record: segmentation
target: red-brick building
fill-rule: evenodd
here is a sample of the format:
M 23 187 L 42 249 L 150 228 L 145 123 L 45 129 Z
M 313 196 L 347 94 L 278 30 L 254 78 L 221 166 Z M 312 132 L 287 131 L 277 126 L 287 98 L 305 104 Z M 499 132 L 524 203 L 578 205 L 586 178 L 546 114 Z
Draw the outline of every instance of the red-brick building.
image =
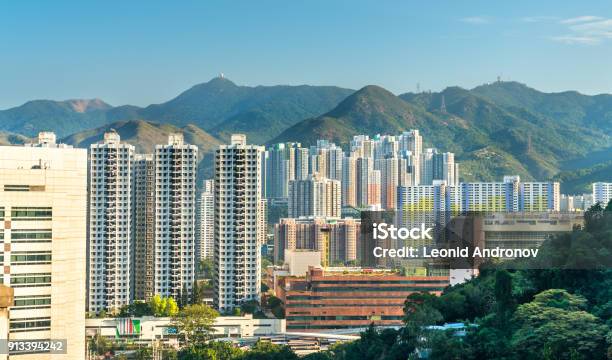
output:
M 277 296 L 284 302 L 287 325 L 287 331 L 309 331 L 361 327 L 366 327 L 371 324 L 392 326 L 402 324 L 404 302 L 411 293 L 425 291 L 439 295 L 449 283 L 449 276 L 403 276 L 394 271 L 353 268 L 330 268 L 324 269 L 310 267 L 306 277 L 285 277 L 280 279 L 277 288 Z

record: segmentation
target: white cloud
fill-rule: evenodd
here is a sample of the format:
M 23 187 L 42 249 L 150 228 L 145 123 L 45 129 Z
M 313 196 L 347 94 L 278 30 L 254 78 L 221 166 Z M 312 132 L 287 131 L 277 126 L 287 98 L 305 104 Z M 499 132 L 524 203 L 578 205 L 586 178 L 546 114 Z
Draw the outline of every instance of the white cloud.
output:
M 471 17 L 467 17 L 459 19 L 462 22 L 472 24 L 487 24 L 491 22 L 491 21 L 488 17 L 478 16 L 475 16 Z
M 561 21 L 560 22 L 560 23 L 565 24 L 574 24 L 588 22 L 600 20 L 604 19 L 602 17 L 589 15 L 584 15 L 586 16 L 581 16 L 565 19 Z
M 561 36 L 555 36 L 550 38 L 551 40 L 571 45 L 579 44 L 584 45 L 595 45 L 600 43 L 601 41 L 600 39 L 593 37 L 584 36 L 566 35 Z
M 599 44 L 608 39 L 612 39 L 612 19 L 603 18 L 598 16 L 587 15 L 567 19 L 560 21 L 560 24 L 564 25 L 569 34 L 560 35 L 551 37 L 551 40 L 572 45 L 576 44 L 591 45 Z

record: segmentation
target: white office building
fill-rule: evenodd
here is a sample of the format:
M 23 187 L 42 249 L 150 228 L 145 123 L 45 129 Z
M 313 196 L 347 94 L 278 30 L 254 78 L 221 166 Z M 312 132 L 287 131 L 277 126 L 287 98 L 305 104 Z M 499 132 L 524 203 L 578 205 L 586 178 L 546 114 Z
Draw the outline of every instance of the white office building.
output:
M 263 228 L 261 225 L 263 204 L 261 191 L 263 146 L 247 145 L 246 136 L 241 134 L 233 134 L 229 145 L 220 145 L 215 154 L 215 225 L 214 229 L 215 273 L 214 286 L 215 294 L 214 303 L 221 313 L 230 311 L 249 300 L 260 300 L 260 276 L 261 256 L 259 247 L 262 237 Z
M 67 339 L 66 354 L 58 355 L 43 352 L 34 354 L 10 355 L 10 359 L 38 360 L 57 359 L 82 360 L 85 353 L 86 256 L 87 198 L 87 150 L 56 144 L 54 133 L 40 133 L 38 144 L 27 146 L 0 146 L 0 240 L 3 244 L 3 251 L 0 256 L 3 263 L 2 283 L 14 289 L 14 305 L 10 307 L 8 336 L 11 340 L 26 339 Z

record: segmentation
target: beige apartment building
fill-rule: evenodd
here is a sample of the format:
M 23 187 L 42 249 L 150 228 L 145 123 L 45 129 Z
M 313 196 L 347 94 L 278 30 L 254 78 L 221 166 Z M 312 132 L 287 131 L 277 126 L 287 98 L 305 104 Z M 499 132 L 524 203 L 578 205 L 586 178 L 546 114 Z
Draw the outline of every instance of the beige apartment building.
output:
M 86 222 L 87 180 L 87 153 L 85 149 L 74 149 L 69 146 L 56 144 L 54 133 L 41 133 L 37 144 L 22 146 L 0 146 L 0 241 L 4 244 L 0 259 L 3 263 L 2 283 L 14 289 L 14 304 L 9 309 L 8 339 L 50 339 L 67 341 L 66 354 L 37 353 L 20 355 L 11 353 L 10 359 L 84 359 L 85 349 Z M 5 331 L 0 337 L 7 338 Z

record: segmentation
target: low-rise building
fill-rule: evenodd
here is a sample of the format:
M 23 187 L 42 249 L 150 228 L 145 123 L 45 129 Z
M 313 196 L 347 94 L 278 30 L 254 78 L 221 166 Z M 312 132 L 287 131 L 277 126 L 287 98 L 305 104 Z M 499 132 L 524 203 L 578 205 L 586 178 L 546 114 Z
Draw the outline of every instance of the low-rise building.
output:
M 373 323 L 378 326 L 402 326 L 404 302 L 409 295 L 415 292 L 425 291 L 439 295 L 449 283 L 449 276 L 403 276 L 392 270 L 353 268 L 319 268 L 311 267 L 305 277 L 288 277 L 282 278 L 276 294 L 285 304 L 287 331 L 325 331 L 329 329 L 365 328 Z
M 149 344 L 158 340 L 168 345 L 177 345 L 177 331 L 172 325 L 172 319 L 168 317 L 158 317 L 146 316 L 139 318 L 91 318 L 85 320 L 86 336 L 90 338 L 97 335 L 118 340 L 128 340 L 133 343 Z M 256 319 L 250 314 L 242 316 L 229 316 L 217 317 L 213 326 L 215 337 L 234 337 L 241 338 L 259 336 L 268 336 L 285 332 L 285 319 Z

